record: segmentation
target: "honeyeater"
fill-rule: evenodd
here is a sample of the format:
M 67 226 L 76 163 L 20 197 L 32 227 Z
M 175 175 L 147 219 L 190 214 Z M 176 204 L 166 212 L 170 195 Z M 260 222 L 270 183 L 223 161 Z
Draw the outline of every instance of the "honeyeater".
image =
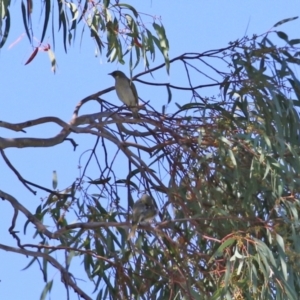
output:
M 111 73 L 108 74 L 114 77 L 115 81 L 115 87 L 118 98 L 126 105 L 131 109 L 134 118 L 139 118 L 138 109 L 138 96 L 136 88 L 134 84 L 123 72 L 119 71 L 115 71 Z
M 128 237 L 128 240 L 132 238 L 135 234 L 137 227 L 140 223 L 146 223 L 151 221 L 157 214 L 157 210 L 154 204 L 153 198 L 146 194 L 144 194 L 140 199 L 135 202 L 133 206 L 132 219 L 132 227 Z

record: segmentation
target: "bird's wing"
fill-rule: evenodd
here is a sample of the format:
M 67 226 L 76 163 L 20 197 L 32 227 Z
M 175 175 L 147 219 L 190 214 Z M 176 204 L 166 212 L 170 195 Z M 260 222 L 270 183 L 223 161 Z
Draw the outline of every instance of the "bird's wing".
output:
M 132 88 L 132 91 L 134 95 L 135 101 L 136 99 L 136 104 L 138 104 L 138 95 L 137 90 L 133 82 L 131 81 L 130 80 L 130 84 Z

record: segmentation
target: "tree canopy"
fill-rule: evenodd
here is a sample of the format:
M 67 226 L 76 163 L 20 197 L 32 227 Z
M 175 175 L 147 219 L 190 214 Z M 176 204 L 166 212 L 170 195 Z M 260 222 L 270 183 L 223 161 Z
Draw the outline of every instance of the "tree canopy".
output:
M 105 51 L 108 62 L 112 62 L 117 61 L 122 64 L 126 64 L 124 59 L 129 54 L 129 63 L 131 71 L 142 61 L 146 69 L 149 68 L 149 59 L 154 60 L 157 50 L 159 50 L 165 59 L 165 66 L 169 71 L 169 58 L 168 56 L 169 44 L 164 27 L 161 23 L 159 17 L 147 15 L 147 22 L 152 21 L 152 30 L 144 24 L 146 15 L 137 11 L 134 7 L 128 4 L 117 1 L 105 0 L 96 4 L 94 1 L 57 1 L 49 0 L 41 1 L 40 11 L 35 8 L 36 3 L 30 0 L 20 2 L 21 6 L 22 18 L 25 32 L 30 43 L 33 47 L 33 52 L 25 63 L 27 64 L 31 62 L 41 50 L 48 52 L 52 67 L 55 72 L 56 68 L 56 60 L 54 51 L 57 39 L 61 36 L 64 49 L 66 53 L 69 47 L 75 42 L 76 36 L 80 34 L 81 42 L 87 28 L 95 44 L 95 54 L 98 55 Z M 4 46 L 10 31 L 10 25 L 12 21 L 10 10 L 10 1 L 1 1 L 0 12 L 1 12 L 0 25 L 0 49 Z M 40 13 L 42 10 L 43 24 L 41 32 L 35 32 L 35 24 L 41 22 Z M 43 43 L 47 33 L 52 35 L 52 43 Z M 37 37 L 39 33 L 40 38 Z
M 131 71 L 142 56 L 145 61 L 145 71 L 134 76 L 131 80 L 157 88 L 165 87 L 167 102 L 173 101 L 173 95 L 178 91 L 184 92 L 186 105 L 177 105 L 177 112 L 156 111 L 147 100 L 140 107 L 140 120 L 132 118 L 130 111 L 113 106 L 102 98 L 111 88 L 86 97 L 75 107 L 72 120 L 68 123 L 54 116 L 49 116 L 16 124 L 2 119 L 0 127 L 19 132 L 29 127 L 55 122 L 62 129 L 52 138 L 36 137 L 0 138 L 0 155 L 10 169 L 34 196 L 36 188 L 45 191 L 45 197 L 32 213 L 21 201 L 1 188 L 0 197 L 14 208 L 11 225 L 8 230 L 17 243 L 16 247 L 0 244 L 0 249 L 32 257 L 27 269 L 38 263 L 45 282 L 42 299 L 50 292 L 54 281 L 47 276 L 49 265 L 58 270 L 68 298 L 68 288 L 73 289 L 82 299 L 298 299 L 300 292 L 299 255 L 300 251 L 299 222 L 300 163 L 299 130 L 300 83 L 296 71 L 300 64 L 299 39 L 289 39 L 288 35 L 277 29 L 283 24 L 296 18 L 281 20 L 268 32 L 259 36 L 243 37 L 222 48 L 198 53 L 185 53 L 169 60 L 167 53 L 168 42 L 162 25 L 153 24 L 157 37 L 136 22 L 139 16 L 134 8 L 126 4 L 103 2 L 100 10 L 93 2 L 86 1 L 80 14 L 75 4 L 58 2 L 64 46 L 73 38 L 72 33 L 87 15 L 87 8 L 92 13 L 90 22 L 85 21 L 101 53 L 105 41 L 99 32 L 107 33 L 107 55 L 110 61 L 122 60 L 129 51 Z M 53 189 L 49 190 L 25 179 L 11 163 L 5 152 L 9 148 L 48 147 L 54 147 L 61 143 L 70 143 L 76 149 L 76 138 L 75 134 L 95 136 L 95 142 L 88 161 L 82 168 L 81 175 L 62 190 L 57 190 L 57 176 L 53 173 Z M 132 205 L 132 191 L 144 191 L 155 199 L 160 213 L 153 224 L 141 224 L 134 240 L 127 240 Z M 189 84 L 185 86 L 145 79 L 145 75 L 154 74 L 165 67 L 171 73 L 174 66 L 182 69 L 182 76 Z M 35 243 L 27 244 L 14 228 L 19 214 L 25 215 L 24 233 L 30 227 L 36 228 Z M 166 59 L 163 64 L 151 66 L 145 58 L 148 53 L 154 57 L 154 43 Z M 98 101 L 100 108 L 98 113 L 81 115 L 80 111 L 89 101 Z M 9 0 L 1 11 L 6 25 L 2 39 L 2 45 L 9 30 Z M 31 14 L 30 1 L 22 5 L 24 27 L 28 26 Z M 50 1 L 45 1 L 45 19 L 41 39 L 42 43 L 50 18 Z M 123 52 L 119 32 L 120 24 L 127 28 L 125 35 L 130 48 Z M 94 285 L 94 295 L 82 288 L 79 279 L 84 277 Z M 88 172 L 89 164 L 96 165 L 100 174 L 99 178 L 90 178 Z M 127 176 L 120 179 L 120 159 L 127 168 Z M 81 264 L 81 272 L 77 274 L 70 270 L 71 264 Z M 121 201 L 120 192 L 127 190 L 128 199 Z M 120 14 L 120 19 L 109 17 L 112 10 Z M 131 60 L 132 48 L 136 51 L 135 60 Z M 133 16 L 124 15 L 123 9 L 129 10 Z M 31 31 L 26 33 L 31 42 Z M 79 222 L 71 223 L 75 216 Z

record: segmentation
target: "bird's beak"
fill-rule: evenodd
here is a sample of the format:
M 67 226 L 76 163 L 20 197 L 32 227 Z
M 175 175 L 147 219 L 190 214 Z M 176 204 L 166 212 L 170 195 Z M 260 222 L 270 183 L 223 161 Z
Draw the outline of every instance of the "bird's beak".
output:
M 107 74 L 112 76 L 112 73 L 109 73 Z

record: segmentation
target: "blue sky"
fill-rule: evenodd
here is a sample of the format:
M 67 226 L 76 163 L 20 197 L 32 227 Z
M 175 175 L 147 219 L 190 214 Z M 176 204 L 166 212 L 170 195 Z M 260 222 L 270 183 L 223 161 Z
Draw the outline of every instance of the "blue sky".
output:
M 127 73 L 130 67 L 107 63 L 105 57 L 94 57 L 94 44 L 90 39 L 87 30 L 80 47 L 78 38 L 74 46 L 70 47 L 67 54 L 64 53 L 60 35 L 56 39 L 56 55 L 58 66 L 56 74 L 51 73 L 49 60 L 46 52 L 41 52 L 29 65 L 23 66 L 31 53 L 32 49 L 25 36 L 20 42 L 9 48 L 24 32 L 21 20 L 19 2 L 12 2 L 11 8 L 12 18 L 12 28 L 7 42 L 0 52 L 1 103 L 0 120 L 11 122 L 21 122 L 45 116 L 56 116 L 67 122 L 71 119 L 74 108 L 82 98 L 113 85 L 113 79 L 107 74 L 118 68 Z M 283 0 L 219 1 L 177 1 L 137 0 L 128 2 L 140 12 L 160 16 L 170 42 L 170 59 L 186 52 L 197 52 L 226 47 L 229 41 L 233 41 L 246 35 L 259 34 L 266 32 L 277 22 L 283 19 L 300 15 L 300 2 Z M 30 181 L 52 188 L 52 171 L 56 169 L 58 176 L 58 190 L 68 186 L 79 174 L 79 156 L 87 149 L 93 147 L 95 137 L 81 136 L 72 135 L 79 145 L 75 153 L 70 144 L 66 142 L 51 148 L 6 149 L 5 153 L 23 176 Z M 0 251 L 0 299 L 38 299 L 44 286 L 38 266 L 35 264 L 27 270 L 21 271 L 31 259 L 19 255 Z M 0 188 L 15 197 L 33 212 L 40 202 L 41 197 L 45 197 L 45 193 L 39 191 L 35 197 L 17 180 L 15 176 L 0 158 Z M 0 129 L 0 136 L 5 137 L 51 137 L 61 130 L 55 125 L 45 125 L 26 129 L 26 134 Z M 0 229 L 1 243 L 16 247 L 16 241 L 12 239 L 8 232 L 13 212 L 7 202 L 1 202 L 1 224 Z M 159 92 L 148 86 L 136 83 L 141 99 L 150 101 L 158 109 L 162 104 Z M 52 294 L 52 299 L 65 299 L 65 288 L 60 282 L 60 276 L 57 271 L 51 270 L 49 278 L 56 278 Z M 287 33 L 293 38 L 299 38 L 299 20 L 286 24 L 278 29 Z M 159 79 L 176 83 L 181 82 L 180 73 L 171 69 L 170 77 L 163 70 L 159 75 Z M 113 91 L 103 98 L 119 106 L 121 104 Z M 98 105 L 90 103 L 80 113 L 91 113 L 98 110 Z M 31 242 L 34 229 L 30 228 L 22 241 Z M 17 229 L 22 232 L 25 219 L 21 216 L 18 220 Z M 35 24 L 34 29 L 40 34 L 43 22 Z M 90 168 L 88 174 L 92 177 L 97 178 L 97 171 Z M 155 66 L 163 61 L 158 53 L 157 59 L 151 66 Z M 79 280 L 78 284 L 84 288 L 87 285 Z M 175 96 L 177 102 L 183 101 L 179 96 Z M 142 71 L 143 67 L 139 65 L 136 72 Z M 78 298 L 71 292 L 71 299 Z M 78 264 L 74 269 L 82 267 Z M 172 111 L 172 104 L 168 109 Z M 122 160 L 119 165 L 122 169 Z M 124 172 L 127 166 L 125 161 Z M 51 39 L 49 34 L 49 44 Z

